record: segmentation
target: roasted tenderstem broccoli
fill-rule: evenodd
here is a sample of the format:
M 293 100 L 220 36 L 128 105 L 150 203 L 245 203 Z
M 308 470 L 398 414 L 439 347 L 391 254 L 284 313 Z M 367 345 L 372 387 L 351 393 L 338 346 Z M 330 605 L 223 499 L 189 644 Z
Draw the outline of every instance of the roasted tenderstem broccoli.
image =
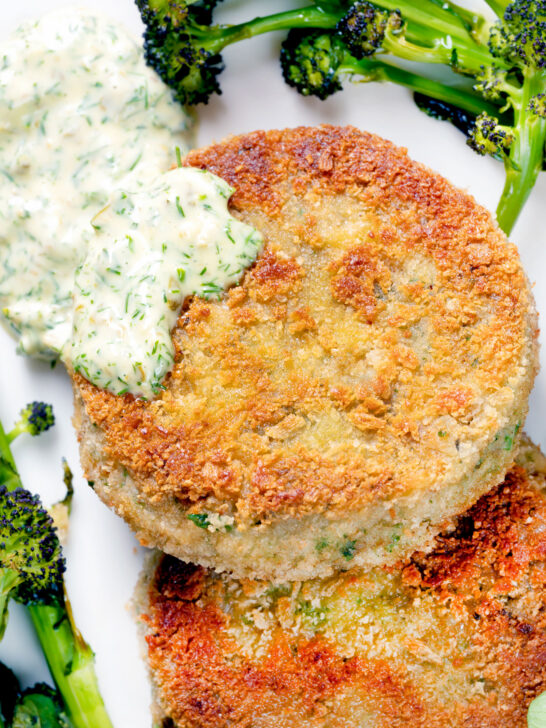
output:
M 39 604 L 63 604 L 63 574 L 65 570 L 65 563 L 61 551 L 61 547 L 51 517 L 43 507 L 38 497 L 21 487 L 10 490 L 0 483 L 0 640 L 4 633 L 7 621 L 7 609 L 9 600 L 13 599 L 28 606 Z
M 491 114 L 497 113 L 498 109 L 493 103 L 485 102 L 471 87 L 465 88 L 454 80 L 453 84 L 443 83 L 392 64 L 388 57 L 381 58 L 365 55 L 358 59 L 350 54 L 346 46 L 336 34 L 319 31 L 291 30 L 281 48 L 281 65 L 284 78 L 287 84 L 293 86 L 303 95 L 312 95 L 324 99 L 342 88 L 343 80 L 349 76 L 362 82 L 377 81 L 390 81 L 406 87 L 418 93 L 464 110 L 475 116 L 486 110 Z
M 354 3 L 317 0 L 305 7 L 258 18 L 233 26 L 212 24 L 212 10 L 216 4 L 214 0 L 195 2 L 188 0 L 135 0 L 145 26 L 144 47 L 146 60 L 172 89 L 176 98 L 183 104 L 207 103 L 212 94 L 221 92 L 217 77 L 224 67 L 221 51 L 230 44 L 268 32 L 298 28 L 338 29 L 340 35 L 350 35 L 350 27 L 358 24 L 360 18 L 369 25 L 371 21 L 367 20 L 370 3 Z M 404 17 L 408 33 L 402 32 L 400 16 L 395 5 L 387 0 L 385 15 L 372 22 L 377 24 L 377 40 L 381 37 L 398 47 L 401 55 L 409 60 L 425 60 L 436 63 L 446 63 L 457 68 L 468 66 L 476 69 L 488 59 L 488 50 L 476 42 L 459 16 L 454 16 L 438 7 L 430 17 L 419 8 L 422 3 L 408 4 Z M 458 52 L 454 53 L 445 44 L 446 33 L 458 39 Z M 413 41 L 417 38 L 420 42 L 416 45 Z
M 38 683 L 29 689 L 21 690 L 18 680 L 12 671 L 0 662 L 0 728 L 70 728 L 70 724 L 58 694 L 54 689 L 43 683 Z
M 21 413 L 21 417 L 11 432 L 6 433 L 0 421 L 0 638 L 5 628 L 8 600 L 12 597 L 27 607 L 69 721 L 69 728 L 112 728 L 99 691 L 94 666 L 94 655 L 75 626 L 64 588 L 63 574 L 65 566 L 57 533 L 51 518 L 41 505 L 38 497 L 25 490 L 19 476 L 10 446 L 14 439 L 22 433 L 39 434 L 49 428 L 54 421 L 50 406 L 32 402 Z
M 423 78 L 402 68 L 392 71 L 397 59 L 418 60 L 418 52 L 411 58 L 416 44 L 411 43 L 409 53 L 406 39 L 410 36 L 411 23 L 404 24 L 398 13 L 384 10 L 380 0 L 376 3 L 356 2 L 329 40 L 330 49 L 326 51 L 328 41 L 316 31 L 291 31 L 282 46 L 281 63 L 285 80 L 304 94 L 313 94 L 323 98 L 341 87 L 341 79 L 346 75 L 357 81 L 388 80 L 409 87 L 418 94 L 417 105 L 432 115 L 453 121 L 469 135 L 468 144 L 479 154 L 489 154 L 505 163 L 506 182 L 497 210 L 497 220 L 506 233 L 510 233 L 544 163 L 546 135 L 546 0 L 518 0 L 512 3 L 490 3 L 504 15 L 487 28 L 488 62 L 476 67 L 468 54 L 463 55 L 457 44 L 452 49 L 457 59 L 450 63 L 452 69 L 471 79 L 470 88 Z M 470 124 L 459 124 L 459 110 L 475 114 Z M 422 53 L 421 61 L 430 61 L 430 51 Z M 319 69 L 324 69 L 322 84 Z M 484 24 L 479 31 L 484 38 Z M 443 114 L 438 102 L 445 105 Z
M 478 75 L 476 87 L 486 98 L 500 100 L 505 108 L 512 112 L 513 119 L 508 128 L 495 117 L 485 113 L 478 117 L 475 131 L 470 140 L 471 146 L 481 154 L 488 153 L 504 161 L 506 172 L 506 182 L 497 210 L 497 219 L 502 228 L 507 232 L 511 230 L 543 167 L 546 138 L 545 94 L 546 90 L 546 0 L 517 0 L 507 6 L 502 17 L 490 27 L 489 48 L 492 58 L 492 66 Z
M 224 67 L 221 51 L 229 44 L 267 32 L 304 26 L 311 27 L 331 27 L 337 18 L 315 7 L 256 18 L 249 22 L 234 26 L 211 25 L 213 8 L 217 4 L 216 0 L 203 0 L 196 2 L 189 0 L 135 0 L 145 26 L 144 41 L 144 51 L 147 62 L 173 90 L 175 98 L 183 104 L 207 103 L 212 93 L 221 93 L 217 77 Z
M 501 227 L 509 234 L 544 164 L 546 117 L 545 59 L 546 51 L 546 0 L 485 0 L 497 17 L 495 21 L 446 0 L 356 0 L 311 0 L 301 8 L 251 20 L 232 26 L 213 24 L 212 15 L 217 0 L 136 0 L 145 25 L 145 53 L 148 62 L 172 89 L 177 99 L 186 104 L 206 103 L 212 94 L 220 92 L 218 76 L 223 68 L 222 50 L 231 43 L 275 30 L 289 30 L 281 52 L 284 79 L 301 93 L 325 98 L 341 88 L 344 76 L 356 81 L 391 81 L 414 90 L 419 108 L 435 117 L 449 119 L 470 136 L 469 145 L 480 154 L 490 154 L 505 163 L 507 181 L 496 213 Z M 456 72 L 439 81 L 428 69 L 430 63 Z
M 32 436 L 36 436 L 44 432 L 54 425 L 55 420 L 52 407 L 50 404 L 35 401 L 26 406 L 21 412 L 19 421 L 14 426 L 8 436 L 8 441 L 11 442 L 24 431 Z

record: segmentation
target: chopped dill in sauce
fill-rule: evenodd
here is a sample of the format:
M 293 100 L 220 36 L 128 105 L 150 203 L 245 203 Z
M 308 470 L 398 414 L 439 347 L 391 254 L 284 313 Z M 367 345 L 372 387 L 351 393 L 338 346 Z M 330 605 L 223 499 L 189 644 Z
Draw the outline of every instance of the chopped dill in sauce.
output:
M 49 360 L 57 358 L 71 332 L 73 274 L 86 255 L 87 245 L 95 233 L 89 222 L 107 203 L 114 191 L 129 186 L 134 190 L 171 167 L 176 161 L 175 146 L 186 152 L 191 143 L 191 119 L 172 98 L 169 90 L 145 63 L 140 45 L 114 23 L 88 11 L 66 8 L 20 26 L 0 47 L 0 317 L 19 341 L 20 352 Z
M 174 363 L 174 347 L 170 336 L 185 297 L 195 295 L 208 299 L 219 299 L 228 286 L 238 282 L 261 249 L 262 237 L 255 229 L 231 216 L 226 205 L 233 191 L 229 184 L 208 171 L 187 167 L 172 170 L 152 181 L 146 189 L 119 193 L 108 206 L 94 218 L 95 236 L 90 242 L 87 256 L 75 275 L 73 331 L 62 358 L 90 381 L 117 394 L 131 393 L 149 398 L 161 391 L 164 377 Z

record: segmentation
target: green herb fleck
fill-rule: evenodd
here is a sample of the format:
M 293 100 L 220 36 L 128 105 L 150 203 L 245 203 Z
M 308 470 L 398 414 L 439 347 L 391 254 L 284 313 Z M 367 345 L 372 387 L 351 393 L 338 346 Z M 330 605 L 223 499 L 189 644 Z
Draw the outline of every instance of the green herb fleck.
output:
M 340 552 L 345 559 L 350 560 L 354 557 L 356 550 L 356 540 L 346 540 L 340 548 Z
M 186 517 L 193 522 L 197 527 L 205 529 L 211 525 L 208 519 L 208 514 L 204 513 L 198 514 L 191 514 Z
M 391 536 L 391 540 L 389 544 L 385 549 L 390 553 L 392 553 L 396 546 L 400 542 L 401 534 L 396 530 Z M 399 523 L 394 525 L 394 529 L 401 529 L 403 524 Z
M 319 628 L 325 624 L 327 618 L 328 608 L 324 606 L 314 606 L 310 600 L 300 600 L 296 608 L 295 613 L 301 615 L 311 622 L 314 627 Z
M 179 213 L 181 217 L 185 217 L 185 214 L 180 202 L 180 198 L 178 195 L 176 198 L 176 206 Z
M 328 547 L 328 540 L 324 538 L 322 538 L 317 541 L 315 548 L 320 553 L 325 549 Z

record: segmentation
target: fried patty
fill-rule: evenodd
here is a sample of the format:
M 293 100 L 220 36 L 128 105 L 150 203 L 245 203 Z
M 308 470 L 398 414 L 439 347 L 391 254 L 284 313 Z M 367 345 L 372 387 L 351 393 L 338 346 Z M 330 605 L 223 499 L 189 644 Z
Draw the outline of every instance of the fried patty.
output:
M 536 321 L 532 296 L 515 247 L 508 242 L 485 209 L 388 142 L 354 128 L 321 127 L 250 133 L 189 154 L 186 164 L 211 170 L 236 188 L 230 203 L 232 213 L 264 233 L 264 250 L 242 281 L 217 302 L 195 298 L 187 302 L 173 333 L 177 360 L 160 397 L 153 401 L 115 396 L 75 376 L 76 414 L 84 470 L 102 499 L 128 521 L 143 542 L 190 561 L 243 576 L 281 580 L 308 578 L 355 565 L 389 563 L 423 545 L 502 478 L 514 455 L 511 451 L 524 418 L 536 366 Z
M 155 691 L 157 714 L 169 716 L 178 728 L 447 728 L 525 728 L 528 703 L 546 688 L 546 473 L 544 457 L 533 447 L 525 448 L 525 466 L 513 466 L 503 482 L 458 519 L 455 531 L 438 536 L 431 553 L 416 552 L 407 562 L 368 570 L 356 569 L 329 578 L 299 583 L 271 584 L 249 580 L 241 581 L 163 556 L 141 585 L 141 605 L 146 632 L 148 660 Z

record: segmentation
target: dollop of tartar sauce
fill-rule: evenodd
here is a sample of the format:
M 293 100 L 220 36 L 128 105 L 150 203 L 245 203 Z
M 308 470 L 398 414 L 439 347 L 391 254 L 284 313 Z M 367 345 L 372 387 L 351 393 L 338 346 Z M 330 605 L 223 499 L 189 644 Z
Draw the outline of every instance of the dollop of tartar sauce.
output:
M 114 191 L 123 188 L 137 189 L 174 165 L 176 146 L 186 153 L 190 140 L 191 118 L 173 100 L 169 90 L 144 61 L 140 45 L 110 21 L 84 11 L 66 9 L 22 25 L 0 48 L 0 311 L 19 341 L 19 350 L 34 356 L 51 358 L 59 354 L 71 334 L 73 273 L 85 257 L 90 238 L 95 234 L 89 222 L 106 204 Z
M 208 171 L 192 168 L 179 168 L 161 175 L 144 190 L 120 192 L 109 205 L 94 218 L 95 237 L 90 241 L 88 254 L 75 275 L 73 332 L 63 352 L 63 361 L 98 386 L 119 394 L 128 392 L 149 398 L 161 391 L 163 378 L 174 362 L 174 349 L 171 334 L 184 299 L 191 295 L 218 299 L 228 286 L 238 282 L 246 269 L 255 259 L 262 246 L 262 237 L 255 229 L 231 216 L 226 205 L 234 190 L 228 183 Z

